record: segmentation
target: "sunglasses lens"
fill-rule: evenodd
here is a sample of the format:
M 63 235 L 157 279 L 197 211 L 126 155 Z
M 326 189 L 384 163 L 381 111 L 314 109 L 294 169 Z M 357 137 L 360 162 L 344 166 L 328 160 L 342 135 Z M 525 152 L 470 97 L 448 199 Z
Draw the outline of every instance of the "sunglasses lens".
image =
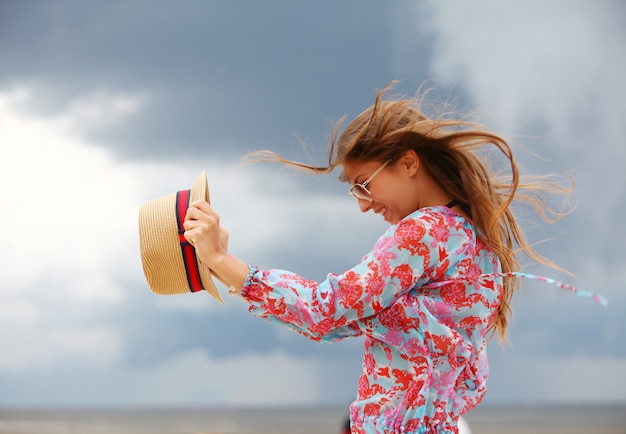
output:
M 366 188 L 359 184 L 355 184 L 351 187 L 350 192 L 350 194 L 357 199 L 366 200 L 371 200 L 371 196 L 369 192 Z

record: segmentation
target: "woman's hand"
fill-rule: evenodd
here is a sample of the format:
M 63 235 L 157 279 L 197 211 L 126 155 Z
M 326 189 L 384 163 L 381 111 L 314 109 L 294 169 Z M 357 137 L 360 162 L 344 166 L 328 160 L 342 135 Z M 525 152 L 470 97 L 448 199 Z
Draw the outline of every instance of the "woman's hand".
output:
M 202 200 L 191 203 L 187 211 L 183 225 L 185 230 L 184 236 L 191 244 L 195 248 L 198 259 L 210 268 L 220 281 L 230 288 L 229 293 L 236 293 L 242 287 L 249 272 L 249 268 L 246 263 L 228 253 L 228 232 L 220 226 L 220 217 L 206 201 Z
M 187 211 L 183 226 L 185 230 L 184 237 L 195 247 L 197 257 L 210 268 L 214 268 L 227 253 L 228 243 L 228 232 L 220 226 L 220 217 L 206 201 L 202 200 L 191 203 Z

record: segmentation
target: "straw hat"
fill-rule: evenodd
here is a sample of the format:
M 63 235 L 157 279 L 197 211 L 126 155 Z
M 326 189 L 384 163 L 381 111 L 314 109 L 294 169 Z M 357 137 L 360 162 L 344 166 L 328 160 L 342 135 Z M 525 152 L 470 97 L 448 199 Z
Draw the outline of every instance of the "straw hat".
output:
M 198 260 L 194 249 L 183 236 L 184 230 L 182 226 L 189 203 L 203 199 L 209 202 L 208 184 L 204 171 L 196 180 L 190 190 L 184 190 L 150 201 L 141 207 L 139 215 L 139 225 L 140 247 L 143 270 L 149 286 L 154 293 L 167 295 L 194 292 L 205 290 L 222 303 L 224 303 L 214 283 L 209 268 Z

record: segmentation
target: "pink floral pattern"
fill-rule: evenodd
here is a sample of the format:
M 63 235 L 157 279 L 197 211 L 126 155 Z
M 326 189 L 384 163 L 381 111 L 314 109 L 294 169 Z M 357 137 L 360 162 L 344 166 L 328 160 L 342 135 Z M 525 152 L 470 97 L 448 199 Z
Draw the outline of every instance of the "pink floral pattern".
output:
M 488 371 L 486 348 L 486 332 L 501 301 L 502 279 L 500 265 L 495 255 L 478 240 L 473 224 L 444 206 L 420 209 L 389 228 L 359 264 L 340 275 L 330 274 L 324 282 L 316 283 L 284 270 L 261 270 L 252 265 L 242 292 L 253 314 L 283 324 L 315 341 L 337 341 L 348 337 L 365 336 L 363 370 L 357 386 L 357 396 L 350 408 L 353 433 L 457 433 L 458 417 L 478 404 L 485 394 Z M 491 279 L 479 279 L 484 274 L 492 274 Z

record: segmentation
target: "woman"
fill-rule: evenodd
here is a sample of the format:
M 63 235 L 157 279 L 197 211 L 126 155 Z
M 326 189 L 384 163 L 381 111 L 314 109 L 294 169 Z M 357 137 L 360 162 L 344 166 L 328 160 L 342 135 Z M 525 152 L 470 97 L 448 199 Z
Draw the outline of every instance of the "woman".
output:
M 261 270 L 227 253 L 227 233 L 220 227 L 218 214 L 204 201 L 192 203 L 185 220 L 185 237 L 195 246 L 198 257 L 249 304 L 252 314 L 283 324 L 315 341 L 330 341 L 365 335 L 363 371 L 359 380 L 357 396 L 350 408 L 352 433 L 457 433 L 459 416 L 476 406 L 485 395 L 488 372 L 486 345 L 491 332 L 505 339 L 511 300 L 517 283 L 515 278 L 503 278 L 501 274 L 518 271 L 515 246 L 542 263 L 552 264 L 536 253 L 523 236 L 509 207 L 514 199 L 529 200 L 546 220 L 543 204 L 534 194 L 521 195 L 518 169 L 507 142 L 473 123 L 445 118 L 429 119 L 420 111 L 417 99 L 387 99 L 385 90 L 378 92 L 375 103 L 351 122 L 340 135 L 332 134 L 328 167 L 320 167 L 289 161 L 270 151 L 255 155 L 256 160 L 275 161 L 316 173 L 327 173 L 340 166 L 342 170 L 341 179 L 351 184 L 349 191 L 363 212 L 374 211 L 391 225 L 361 262 L 340 275 L 330 274 L 324 282 L 312 282 L 285 270 Z M 476 150 L 493 145 L 506 158 L 510 172 L 510 180 L 495 179 Z M 536 183 L 523 185 L 533 193 L 543 185 Z

